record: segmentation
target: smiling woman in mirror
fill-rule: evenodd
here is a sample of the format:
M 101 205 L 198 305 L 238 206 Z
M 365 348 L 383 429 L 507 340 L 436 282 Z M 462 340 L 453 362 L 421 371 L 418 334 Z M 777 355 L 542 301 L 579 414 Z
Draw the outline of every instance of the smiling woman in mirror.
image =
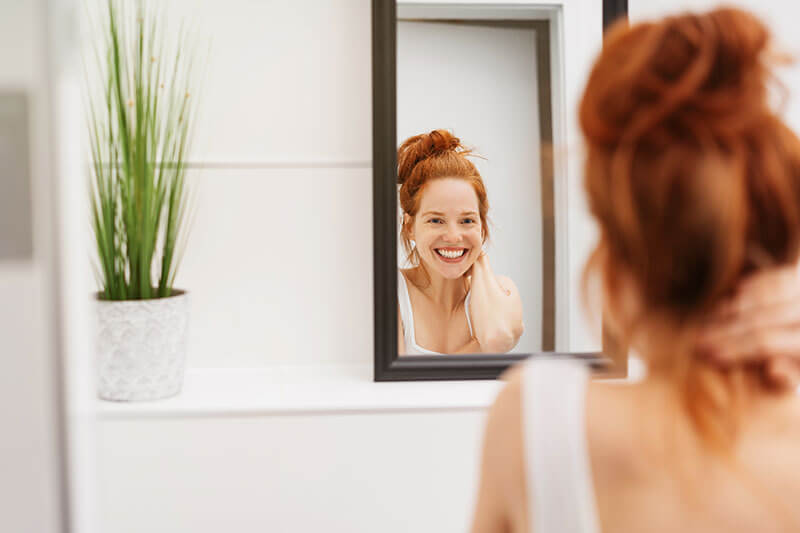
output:
M 409 268 L 398 270 L 398 351 L 400 355 L 423 355 L 505 353 L 514 348 L 523 332 L 521 299 L 513 280 L 493 273 L 484 246 L 488 238 L 488 198 L 482 178 L 468 157 L 471 152 L 462 146 L 459 139 L 446 130 L 436 130 L 406 139 L 398 150 L 399 203 L 403 213 L 400 237 Z

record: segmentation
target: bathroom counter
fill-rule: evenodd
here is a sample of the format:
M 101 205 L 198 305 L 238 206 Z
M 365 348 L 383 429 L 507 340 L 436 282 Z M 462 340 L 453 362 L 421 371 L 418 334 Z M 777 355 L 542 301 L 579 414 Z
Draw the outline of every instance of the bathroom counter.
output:
M 502 382 L 491 380 L 415 382 L 373 382 L 371 365 L 289 365 L 264 368 L 187 368 L 183 390 L 179 395 L 164 400 L 143 402 L 114 402 L 97 400 L 97 415 L 102 420 L 136 418 L 283 414 L 448 410 L 482 410 L 489 406 L 502 386 Z

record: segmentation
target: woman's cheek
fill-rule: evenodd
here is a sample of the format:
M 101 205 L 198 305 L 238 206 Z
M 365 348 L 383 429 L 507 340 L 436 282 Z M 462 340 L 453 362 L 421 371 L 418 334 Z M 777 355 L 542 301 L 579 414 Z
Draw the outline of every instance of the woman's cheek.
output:
M 477 251 L 478 255 L 481 251 L 483 246 L 483 233 L 480 227 L 472 234 L 473 248 Z

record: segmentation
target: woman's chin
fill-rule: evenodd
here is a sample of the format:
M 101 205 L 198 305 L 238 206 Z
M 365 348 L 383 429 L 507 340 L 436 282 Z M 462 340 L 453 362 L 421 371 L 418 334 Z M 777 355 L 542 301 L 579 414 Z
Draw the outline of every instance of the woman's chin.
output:
M 467 258 L 457 263 L 448 263 L 444 261 L 437 260 L 437 258 L 428 258 L 426 257 L 421 260 L 428 271 L 434 271 L 440 276 L 445 279 L 453 280 L 461 278 L 472 266 L 475 262 L 476 258 Z
M 466 272 L 468 272 L 474 261 L 470 261 L 472 262 L 467 263 L 449 266 L 445 266 L 445 268 L 442 268 L 437 265 L 436 271 L 445 279 L 458 279 L 464 276 Z
M 466 270 L 462 265 L 443 265 L 435 261 L 432 265 L 430 261 L 423 260 L 422 263 L 426 271 L 427 271 L 447 280 L 460 278 Z
M 440 272 L 445 279 L 458 279 L 462 277 L 464 272 L 458 271 L 459 272 L 455 272 L 449 271 L 451 272 Z

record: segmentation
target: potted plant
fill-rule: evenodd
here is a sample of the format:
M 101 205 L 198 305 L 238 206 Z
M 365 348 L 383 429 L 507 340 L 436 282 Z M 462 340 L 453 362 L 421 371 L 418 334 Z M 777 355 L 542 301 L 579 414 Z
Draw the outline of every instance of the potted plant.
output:
M 98 393 L 101 398 L 120 401 L 151 400 L 173 396 L 181 391 L 186 357 L 188 324 L 188 294 L 173 286 L 188 228 L 188 192 L 185 180 L 187 155 L 194 111 L 191 95 L 192 61 L 186 56 L 186 36 L 165 31 L 155 15 L 146 13 L 142 3 L 107 1 L 100 19 L 100 36 L 93 46 L 97 77 L 86 76 L 89 141 L 91 145 L 90 186 L 91 221 L 96 252 L 95 275 L 101 290 L 96 294 Z

